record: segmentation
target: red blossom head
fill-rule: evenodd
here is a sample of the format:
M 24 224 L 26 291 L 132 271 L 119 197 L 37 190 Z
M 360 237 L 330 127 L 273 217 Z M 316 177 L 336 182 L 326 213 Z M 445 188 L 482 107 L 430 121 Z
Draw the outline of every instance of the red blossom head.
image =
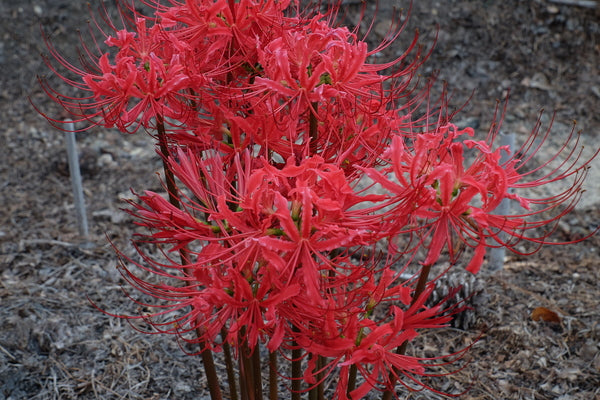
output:
M 515 246 L 523 240 L 538 244 L 558 244 L 548 239 L 555 229 L 559 219 L 571 211 L 581 197 L 581 186 L 592 158 L 580 161 L 581 149 L 578 145 L 578 137 L 573 131 L 558 153 L 550 155 L 548 160 L 528 170 L 527 165 L 540 151 L 550 132 L 550 126 L 542 135 L 539 124 L 516 152 L 506 147 L 494 148 L 494 141 L 499 131 L 498 125 L 485 140 L 464 139 L 464 135 L 473 137 L 474 133 L 471 127 L 461 130 L 451 123 L 437 125 L 430 131 L 409 137 L 395 136 L 383 156 L 389 165 L 381 170 L 365 168 L 364 172 L 393 196 L 394 211 L 388 213 L 391 228 L 399 234 L 416 233 L 422 245 L 427 245 L 427 255 L 423 261 L 424 265 L 434 265 L 446 247 L 452 263 L 456 262 L 460 254 L 455 251 L 465 244 L 475 250 L 466 270 L 476 273 L 481 267 L 487 247 L 501 245 L 519 253 Z M 558 180 L 571 183 L 563 191 L 546 198 L 536 198 L 524 190 L 547 185 Z M 523 212 L 514 212 L 509 215 L 498 215 L 495 210 L 504 199 L 513 200 L 515 205 L 523 208 Z M 503 240 L 501 232 L 509 236 Z

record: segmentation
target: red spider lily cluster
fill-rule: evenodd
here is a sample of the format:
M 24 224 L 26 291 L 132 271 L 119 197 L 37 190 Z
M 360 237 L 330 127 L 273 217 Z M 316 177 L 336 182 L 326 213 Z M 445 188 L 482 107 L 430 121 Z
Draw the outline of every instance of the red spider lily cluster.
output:
M 157 137 L 164 162 L 169 199 L 149 191 L 139 195 L 130 212 L 148 232 L 137 239 L 160 248 L 161 258 L 140 251 L 144 262 L 135 262 L 121 254 L 124 278 L 135 288 L 158 301 L 148 305 L 154 312 L 126 318 L 143 318 L 159 332 L 174 334 L 200 346 L 200 353 L 233 349 L 243 375 L 262 345 L 272 354 L 280 353 L 302 369 L 291 376 L 293 395 L 318 388 L 331 373 L 339 375 L 332 399 L 360 399 L 373 389 L 394 393 L 396 384 L 427 386 L 420 379 L 436 361 L 403 354 L 402 347 L 417 336 L 417 329 L 445 327 L 458 309 L 425 305 L 434 283 L 421 287 L 402 274 L 410 263 L 429 269 L 445 250 L 454 265 L 464 253 L 471 256 L 466 268 L 476 274 L 482 266 L 487 247 L 504 246 L 513 250 L 522 239 L 543 245 L 559 218 L 569 212 L 580 197 L 587 161 L 579 162 L 579 151 L 571 139 L 547 162 L 527 170 L 529 162 L 549 134 L 538 127 L 517 151 L 494 145 L 500 126 L 494 123 L 484 139 L 478 141 L 472 128 L 458 129 L 443 100 L 431 102 L 428 84 L 420 85 L 415 77 L 424 58 L 415 38 L 402 56 L 388 63 L 372 64 L 369 58 L 389 45 L 395 36 L 371 50 L 355 31 L 333 25 L 337 10 L 304 12 L 292 0 L 170 0 L 168 5 L 146 0 L 156 13 L 144 17 L 131 5 L 123 11 L 126 28 L 103 32 L 108 49 L 85 47 L 87 58 L 80 68 L 68 63 L 48 42 L 53 58 L 69 71 L 63 75 L 49 62 L 53 72 L 88 95 L 68 98 L 42 82 L 47 92 L 77 120 L 132 133 L 142 128 Z M 569 188 L 548 198 L 533 198 L 518 191 L 570 178 Z M 498 215 L 493 212 L 503 199 L 511 199 L 524 210 L 521 214 Z M 211 387 L 212 398 L 220 398 L 219 388 Z M 246 399 L 256 396 L 242 388 Z

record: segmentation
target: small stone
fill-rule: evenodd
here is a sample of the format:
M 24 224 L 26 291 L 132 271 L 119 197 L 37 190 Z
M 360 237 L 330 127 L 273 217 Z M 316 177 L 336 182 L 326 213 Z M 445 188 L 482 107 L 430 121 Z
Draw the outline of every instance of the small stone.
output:
M 559 372 L 559 377 L 563 379 L 565 379 L 571 382 L 575 381 L 577 378 L 581 376 L 581 370 L 577 367 L 569 367 L 565 368 Z
M 594 359 L 598 353 L 598 348 L 596 344 L 593 340 L 587 340 L 581 347 L 578 352 L 580 357 L 584 360 L 586 361 L 590 361 Z
M 544 357 L 540 357 L 536 362 L 536 364 L 540 366 L 542 368 L 546 368 L 547 366 L 547 359 Z
M 113 158 L 111 154 L 107 153 L 101 155 L 98 159 L 97 163 L 98 167 L 102 168 L 105 167 L 116 167 L 117 165 Z
M 596 371 L 600 372 L 600 357 L 596 357 L 593 362 L 593 365 L 596 370 Z

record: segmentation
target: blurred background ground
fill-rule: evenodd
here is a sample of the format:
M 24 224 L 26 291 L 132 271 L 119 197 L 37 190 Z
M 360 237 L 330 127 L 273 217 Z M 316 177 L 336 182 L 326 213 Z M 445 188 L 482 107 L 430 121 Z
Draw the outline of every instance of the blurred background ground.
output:
M 48 113 L 59 111 L 41 92 L 35 76 L 48 73 L 39 55 L 46 51 L 39 29 L 42 24 L 58 48 L 72 60 L 76 57 L 77 28 L 86 29 L 87 3 L 73 0 L 0 0 L 0 158 L 0 399 L 204 399 L 205 387 L 199 360 L 187 358 L 170 337 L 141 335 L 121 321 L 101 314 L 90 305 L 88 297 L 114 312 L 135 312 L 121 291 L 116 259 L 107 239 L 130 252 L 131 219 L 118 209 L 131 188 L 161 190 L 155 174 L 161 167 L 146 136 L 129 136 L 97 129 L 78 135 L 93 249 L 81 248 L 74 217 L 63 138 L 34 111 L 27 97 Z M 383 57 L 398 55 L 418 26 L 425 46 L 437 35 L 437 45 L 423 71 L 425 76 L 439 70 L 440 80 L 448 81 L 455 107 L 474 96 L 456 120 L 485 135 L 496 104 L 510 88 L 510 102 L 504 128 L 522 138 L 533 128 L 541 108 L 557 112 L 553 134 L 557 141 L 570 131 L 574 119 L 589 149 L 597 147 L 600 124 L 600 15 L 598 9 L 569 5 L 547 0 L 518 1 L 414 0 L 409 26 L 396 45 L 389 47 Z M 473 385 L 463 399 L 600 399 L 600 267 L 600 240 L 597 235 L 582 243 L 561 247 L 546 247 L 527 259 L 510 254 L 504 269 L 492 277 L 478 277 L 478 285 L 484 288 L 475 312 L 477 323 L 465 330 L 453 328 L 425 334 L 412 350 L 416 354 L 434 355 L 457 350 L 481 337 L 469 353 L 470 364 L 453 378 L 435 380 L 438 389 L 459 392 Z M 558 242 L 577 239 L 592 231 L 600 220 L 597 178 L 593 178 L 581 207 L 565 219 L 555 237 Z M 374 43 L 385 35 L 395 6 L 407 8 L 409 2 L 380 2 L 376 22 L 369 37 Z M 560 323 L 531 320 L 531 311 L 540 306 L 559 313 Z M 346 7 L 348 21 L 354 20 L 361 6 L 350 1 Z M 440 397 L 430 393 L 411 393 L 406 398 L 431 399 Z M 367 3 L 367 12 L 374 13 L 375 4 Z M 52 85 L 60 82 L 49 74 Z

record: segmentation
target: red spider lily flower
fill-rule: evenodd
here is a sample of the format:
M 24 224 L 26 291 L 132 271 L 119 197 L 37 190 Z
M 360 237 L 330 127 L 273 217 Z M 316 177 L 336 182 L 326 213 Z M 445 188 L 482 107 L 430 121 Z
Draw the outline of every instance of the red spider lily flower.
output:
M 264 43 L 258 54 L 263 73 L 254 81 L 258 92 L 264 90 L 279 94 L 285 105 L 298 97 L 298 106 L 305 109 L 315 102 L 324 101 L 330 103 L 330 99 L 349 100 L 356 107 L 360 107 L 362 103 L 354 100 L 359 97 L 366 103 L 373 99 L 380 100 L 386 97 L 382 85 L 385 81 L 390 82 L 401 77 L 409 76 L 399 87 L 404 89 L 417 68 L 422 63 L 420 50 L 412 63 L 388 76 L 377 74 L 387 68 L 399 65 L 416 46 L 418 34 L 404 54 L 392 62 L 381 64 L 370 64 L 366 62 L 367 57 L 384 48 L 387 44 L 380 45 L 376 50 L 368 51 L 366 42 L 358 40 L 357 36 L 344 27 L 332 28 L 320 13 L 295 29 L 287 29 L 268 43 Z M 399 86 L 388 89 L 390 94 L 398 91 Z M 403 30 L 401 26 L 396 36 Z
M 395 126 L 405 124 L 399 110 L 390 111 L 390 106 L 411 93 L 410 78 L 423 59 L 417 55 L 414 62 L 389 76 L 381 76 L 376 73 L 399 62 L 415 47 L 417 35 L 405 54 L 393 62 L 379 65 L 364 63 L 368 53 L 365 42 L 357 40 L 356 35 L 345 28 L 331 28 L 326 23 L 327 15 L 318 14 L 310 18 L 285 17 L 283 12 L 290 2 L 245 0 L 240 2 L 221 1 L 209 2 L 172 2 L 168 7 L 152 0 L 146 3 L 157 10 L 156 17 L 142 17 L 130 4 L 124 4 L 133 17 L 124 17 L 132 30 L 119 30 L 106 18 L 113 35 L 106 35 L 105 43 L 114 49 L 113 56 L 97 48 L 94 52 L 84 46 L 88 59 L 80 69 L 69 63 L 48 43 L 52 56 L 79 79 L 74 80 L 51 67 L 55 73 L 67 83 L 90 94 L 82 97 L 65 96 L 44 84 L 46 92 L 69 112 L 75 121 L 85 121 L 130 132 L 136 131 L 139 127 L 154 128 L 155 119 L 170 125 L 171 140 L 204 148 L 220 147 L 220 151 L 233 153 L 256 143 L 262 147 L 259 154 L 266 157 L 273 151 L 284 160 L 293 155 L 299 161 L 311 153 L 321 153 L 327 162 L 335 163 L 352 173 L 355 164 L 365 161 L 372 165 Z M 402 109 L 410 109 L 414 101 L 407 98 Z M 392 88 L 383 90 L 383 81 L 392 82 Z M 287 104 L 285 113 L 280 113 L 282 104 Z M 146 28 L 147 19 L 155 24 Z M 46 117 L 56 123 L 63 122 Z
M 106 34 L 96 21 L 97 29 L 106 37 L 105 44 L 115 49 L 108 52 L 102 50 L 95 40 L 96 49 L 92 49 L 82 42 L 84 51 L 80 67 L 72 64 L 60 55 L 51 42 L 47 41 L 51 56 L 68 71 L 63 74 L 46 59 L 49 68 L 67 84 L 89 94 L 81 97 L 74 97 L 63 94 L 51 87 L 42 79 L 41 84 L 46 93 L 70 114 L 75 122 L 86 121 L 93 125 L 114 126 L 125 132 L 134 132 L 141 126 L 148 128 L 154 117 L 168 122 L 170 118 L 193 127 L 205 115 L 199 115 L 207 104 L 213 103 L 215 91 L 233 77 L 251 76 L 248 71 L 244 72 L 242 65 L 255 66 L 249 59 L 243 63 L 237 48 L 230 47 L 222 40 L 224 33 L 220 32 L 217 36 L 200 44 L 190 40 L 185 22 L 192 23 L 185 17 L 180 25 L 166 17 L 164 22 L 158 18 L 142 18 L 131 5 L 125 5 L 132 13 L 132 17 L 123 16 L 124 20 L 130 22 L 132 31 L 117 29 L 107 17 L 103 18 L 114 34 Z M 277 13 L 282 14 L 282 2 L 269 2 L 270 8 L 259 3 L 253 3 L 253 8 L 238 6 L 237 14 L 253 11 L 267 19 L 276 18 Z M 228 1 L 215 3 L 225 9 L 215 11 L 214 19 L 223 22 L 223 13 L 229 10 Z M 188 2 L 184 8 L 195 10 L 195 2 Z M 52 122 L 58 124 L 62 121 L 43 115 Z M 252 31 L 248 34 L 255 45 L 256 37 Z M 145 24 L 149 19 L 155 22 L 149 29 Z M 235 60 L 226 55 L 231 53 L 237 55 Z M 157 5 L 158 9 L 166 13 L 166 9 Z M 245 21 L 253 21 L 248 15 Z M 237 32 L 239 25 L 232 28 Z
M 106 55 L 102 56 L 99 62 L 102 75 L 87 75 L 82 78 L 94 94 L 95 103 L 92 107 L 101 109 L 102 125 L 106 127 L 115 127 L 124 132 L 131 132 L 131 126 L 140 126 L 149 127 L 150 121 L 157 117 L 182 119 L 187 112 L 182 104 L 182 100 L 178 92 L 187 87 L 188 77 L 182 73 L 183 68 L 179 63 L 179 58 L 175 55 L 169 61 L 167 70 L 164 62 L 151 53 L 141 69 L 132 58 L 124 58 L 118 61 L 116 65 L 110 65 Z M 77 103 L 71 106 L 78 107 Z
M 474 132 L 469 128 L 460 131 L 452 124 L 439 126 L 435 131 L 416 135 L 409 146 L 402 137 L 395 137 L 384 155 L 390 165 L 382 171 L 371 169 L 364 170 L 371 178 L 396 196 L 397 212 L 402 215 L 410 215 L 407 231 L 400 228 L 400 232 L 411 232 L 415 226 L 423 244 L 429 239 L 428 252 L 422 264 L 431 265 L 437 261 L 444 246 L 448 249 L 451 259 L 456 260 L 455 249 L 463 244 L 474 248 L 475 253 L 466 269 L 476 274 L 483 262 L 486 248 L 496 245 L 487 241 L 491 239 L 514 251 L 517 243 L 522 239 L 539 244 L 555 244 L 545 239 L 554 231 L 557 221 L 574 207 L 581 195 L 581 186 L 591 159 L 579 163 L 580 153 L 573 132 L 562 148 L 546 162 L 530 171 L 525 171 L 525 165 L 541 147 L 539 141 L 543 142 L 548 138 L 550 127 L 540 139 L 539 125 L 523 145 L 505 162 L 500 161 L 502 152 L 511 152 L 508 148 L 491 149 L 498 131 L 491 132 L 486 141 L 463 140 L 461 136 L 465 134 L 472 136 Z M 563 191 L 548 198 L 536 199 L 520 193 L 516 189 L 531 188 L 566 179 L 572 179 L 571 185 Z M 509 215 L 497 215 L 493 212 L 504 198 L 514 200 L 528 211 Z M 529 220 L 553 210 L 557 210 L 551 218 L 534 221 Z M 507 242 L 499 238 L 499 232 L 506 232 L 510 238 Z M 528 181 L 528 177 L 534 173 L 543 174 Z M 533 205 L 542 205 L 536 209 L 529 209 Z M 467 151 L 471 153 L 469 158 L 464 157 Z M 548 171 L 542 172 L 544 167 L 548 167 Z
M 367 57 L 367 46 L 365 42 L 349 43 L 351 33 L 345 28 L 333 29 L 320 20 L 321 16 L 317 16 L 310 24 L 297 31 L 288 30 L 259 50 L 259 61 L 264 70 L 264 77 L 256 77 L 256 86 L 271 90 L 290 100 L 300 95 L 304 100 L 297 106 L 307 108 L 310 103 L 332 97 L 337 97 L 345 87 L 351 88 L 354 82 L 355 91 L 362 93 L 370 84 L 381 82 L 381 77 L 375 74 L 359 75 Z
M 298 160 L 318 153 L 327 161 L 346 168 L 349 174 L 353 173 L 355 164 L 374 165 L 384 143 L 388 141 L 394 132 L 398 133 L 407 128 L 406 116 L 401 111 L 412 112 L 422 96 L 415 93 L 410 81 L 422 60 L 420 50 L 416 50 L 417 54 L 414 61 L 389 75 L 380 75 L 381 70 L 400 64 L 416 47 L 417 35 L 406 52 L 391 63 L 379 64 L 370 64 L 366 62 L 369 53 L 366 43 L 357 39 L 356 35 L 345 28 L 331 28 L 324 19 L 324 15 L 318 14 L 303 25 L 285 31 L 258 49 L 258 61 L 261 67 L 260 73 L 255 76 L 249 89 L 243 92 L 241 98 L 249 103 L 252 110 L 251 115 L 244 111 L 242 117 L 250 127 L 248 131 L 255 143 L 263 146 L 265 152 L 274 152 L 283 159 L 293 156 Z M 403 106 L 395 106 L 402 100 Z
M 249 99 L 255 112 L 249 115 L 234 115 L 229 113 L 226 118 L 232 128 L 228 130 L 233 144 L 232 148 L 240 148 L 249 143 L 259 146 L 258 155 L 284 161 L 291 157 L 295 158 L 298 162 L 307 157 L 317 154 L 328 163 L 334 164 L 346 171 L 347 176 L 354 175 L 351 180 L 356 178 L 356 166 L 367 167 L 377 165 L 386 145 L 392 136 L 409 129 L 410 118 L 397 110 L 384 111 L 385 105 L 380 101 L 372 100 L 368 102 L 371 111 L 358 109 L 356 102 L 338 100 L 314 105 L 319 116 L 316 124 L 314 137 L 310 136 L 310 110 L 285 108 L 285 112 L 275 112 L 280 105 L 276 97 L 262 97 L 259 102 L 257 97 Z M 218 126 L 202 128 L 207 131 L 216 130 Z M 410 110 L 413 104 L 407 101 L 406 107 Z M 201 134 L 205 140 L 213 134 Z
M 223 339 L 237 349 L 243 344 L 247 344 L 253 350 L 259 341 L 270 340 L 269 346 L 273 351 L 279 347 L 285 335 L 285 321 L 289 320 L 287 314 L 289 307 L 282 307 L 288 299 L 299 294 L 301 287 L 296 284 L 290 284 L 282 291 L 272 289 L 269 282 L 277 277 L 273 275 L 257 275 L 251 281 L 228 263 L 218 263 L 181 266 L 178 262 L 158 262 L 147 256 L 143 256 L 143 263 L 135 261 L 119 252 L 122 263 L 121 273 L 127 283 L 141 292 L 161 301 L 156 303 L 147 303 L 132 298 L 138 305 L 158 311 L 137 316 L 112 315 L 130 320 L 142 319 L 154 328 L 157 333 L 173 334 L 191 343 L 199 343 L 204 347 L 200 350 L 210 349 L 219 350 L 220 346 L 218 338 L 225 327 L 227 334 Z M 141 278 L 132 271 L 131 266 L 161 276 L 163 283 L 153 283 Z M 204 248 L 205 252 L 223 253 L 225 249 L 210 245 Z M 195 269 L 192 276 L 187 275 L 190 268 Z M 194 332 L 196 336 L 188 337 L 189 332 Z M 176 282 L 190 283 L 181 285 Z M 261 277 L 268 281 L 261 281 Z M 170 285 L 167 281 L 175 283 Z
M 433 367 L 449 364 L 462 356 L 466 350 L 462 350 L 451 356 L 452 362 L 447 361 L 436 365 L 430 362 L 445 358 L 423 358 L 397 354 L 397 348 L 406 342 L 413 340 L 417 337 L 417 329 L 432 329 L 447 326 L 453 315 L 464 307 L 444 309 L 445 299 L 434 307 L 428 308 L 423 305 L 434 289 L 432 285 L 412 303 L 407 282 L 398 281 L 398 275 L 387 268 L 377 284 L 378 295 L 373 294 L 373 285 L 365 284 L 343 292 L 347 301 L 337 299 L 334 293 L 329 298 L 329 307 L 321 312 L 325 317 L 322 327 L 311 326 L 308 322 L 298 325 L 299 329 L 294 332 L 294 342 L 314 355 L 319 355 L 328 359 L 327 365 L 317 368 L 312 357 L 309 361 L 303 379 L 310 384 L 317 384 L 316 377 L 319 374 L 326 376 L 334 372 L 339 374 L 335 395 L 335 399 L 360 399 L 372 390 L 392 390 L 398 380 L 405 385 L 416 384 L 422 387 L 428 387 L 416 377 L 421 376 L 436 376 L 425 371 Z M 348 398 L 348 371 L 353 364 L 364 379 L 364 383 L 352 391 Z M 383 318 L 373 318 L 372 311 L 380 305 L 389 308 Z M 414 303 L 404 311 L 394 304 L 407 304 Z M 359 296 L 364 296 L 362 305 L 353 301 Z M 401 377 L 406 378 L 406 383 Z
M 350 261 L 352 252 L 348 251 L 332 256 L 332 252 L 355 246 L 371 245 L 377 241 L 380 219 L 369 215 L 377 205 L 354 211 L 353 206 L 364 202 L 375 203 L 385 198 L 379 195 L 358 196 L 347 183 L 343 171 L 316 156 L 297 165 L 292 159 L 281 171 L 263 162 L 262 167 L 251 159 L 247 151 L 244 156 L 238 155 L 232 165 L 225 164 L 219 155 L 200 159 L 196 153 L 179 150 L 177 157 L 168 160 L 175 175 L 195 197 L 182 197 L 180 210 L 152 191 L 138 197 L 141 203 L 133 203 L 138 224 L 149 228 L 153 233 L 140 236 L 140 240 L 172 245 L 171 250 L 189 247 L 192 262 L 184 266 L 179 265 L 166 254 L 168 262 L 158 262 L 144 255 L 145 266 L 135 264 L 140 268 L 153 271 L 166 279 L 183 282 L 187 285 L 153 285 L 138 278 L 128 269 L 124 269 L 127 280 L 143 292 L 171 304 L 153 316 L 159 320 L 190 305 L 191 309 L 185 316 L 162 322 L 150 322 L 163 332 L 180 334 L 200 329 L 203 333 L 200 343 L 213 341 L 224 326 L 228 329 L 227 341 L 238 343 L 240 338 L 250 335 L 252 349 L 260 338 L 274 351 L 284 339 L 293 337 L 292 326 L 301 326 L 306 320 L 317 321 L 310 326 L 320 326 L 329 292 L 342 293 L 373 274 L 374 267 Z M 227 178 L 232 174 L 237 177 L 236 186 Z M 339 270 L 334 280 L 327 275 L 335 270 Z M 285 325 L 275 321 L 289 321 Z
M 187 74 L 185 64 L 172 41 L 167 43 L 165 39 L 167 35 L 158 24 L 147 29 L 145 19 L 136 19 L 135 32 L 115 29 L 115 36 L 108 36 L 104 43 L 117 49 L 113 58 L 107 52 L 96 57 L 89 48 L 85 47 L 87 57 L 82 68 L 76 67 L 63 58 L 52 46 L 51 41 L 47 43 L 53 57 L 80 80 L 75 80 L 62 74 L 47 61 L 48 65 L 56 75 L 68 84 L 89 93 L 89 96 L 75 97 L 64 95 L 53 89 L 42 81 L 42 86 L 47 93 L 72 116 L 75 122 L 87 121 L 95 125 L 115 127 L 124 132 L 136 131 L 140 125 L 148 127 L 151 120 L 157 117 L 183 120 L 191 113 L 186 99 L 190 97 L 183 90 L 197 84 L 198 79 Z M 61 122 L 48 117 L 52 122 Z
M 290 1 L 262 1 L 244 0 L 233 2 L 224 0 L 208 2 L 188 1 L 182 3 L 170 0 L 171 6 L 165 6 L 156 1 L 148 2 L 157 11 L 156 15 L 161 19 L 161 23 L 167 27 L 177 27 L 177 37 L 194 47 L 206 47 L 208 42 L 216 49 L 221 50 L 225 49 L 240 50 L 240 54 L 229 56 L 239 57 L 251 66 L 256 57 L 256 42 L 262 38 L 275 36 L 282 32 L 284 27 L 294 26 L 297 22 L 296 18 L 284 17 L 284 11 L 290 6 Z M 215 50 L 208 53 L 219 56 Z
M 291 159 L 283 170 L 271 169 L 270 174 L 276 174 L 289 180 L 294 179 L 295 183 L 287 193 L 276 192 L 272 194 L 270 211 L 277 222 L 275 226 L 281 231 L 281 235 L 264 236 L 258 239 L 259 244 L 266 249 L 286 253 L 287 266 L 282 278 L 289 274 L 293 274 L 295 278 L 300 278 L 309 296 L 318 303 L 322 294 L 322 275 L 336 267 L 327 255 L 334 250 L 355 246 L 368 245 L 378 240 L 377 233 L 379 220 L 375 217 L 369 217 L 368 212 L 376 207 L 354 211 L 350 211 L 351 207 L 368 200 L 375 202 L 383 197 L 374 195 L 360 197 L 354 194 L 345 179 L 342 171 L 331 165 L 324 164 L 319 156 L 304 161 L 298 166 L 293 165 Z

